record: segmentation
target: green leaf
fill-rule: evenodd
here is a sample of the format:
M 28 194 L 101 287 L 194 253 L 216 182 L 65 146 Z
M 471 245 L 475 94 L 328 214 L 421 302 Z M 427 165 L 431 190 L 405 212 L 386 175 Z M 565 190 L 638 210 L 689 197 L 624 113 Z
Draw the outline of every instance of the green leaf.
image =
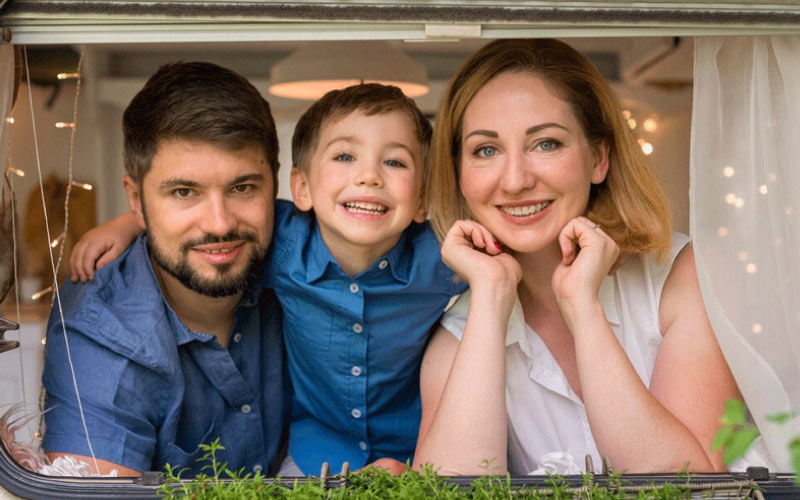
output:
M 743 403 L 737 399 L 730 399 L 725 402 L 725 407 L 721 422 L 726 425 L 739 425 L 745 423 L 745 411 Z
M 715 436 L 711 445 L 711 450 L 716 451 L 720 449 L 728 443 L 733 434 L 733 428 L 730 426 L 722 426 L 717 432 Z
M 792 413 L 786 412 L 784 413 L 779 413 L 771 415 L 766 416 L 766 419 L 771 422 L 778 424 L 783 424 L 789 420 L 793 417 Z
M 759 431 L 753 426 L 743 428 L 742 430 L 733 433 L 723 453 L 723 460 L 725 464 L 730 464 L 737 459 L 743 456 L 753 442 L 759 434 Z

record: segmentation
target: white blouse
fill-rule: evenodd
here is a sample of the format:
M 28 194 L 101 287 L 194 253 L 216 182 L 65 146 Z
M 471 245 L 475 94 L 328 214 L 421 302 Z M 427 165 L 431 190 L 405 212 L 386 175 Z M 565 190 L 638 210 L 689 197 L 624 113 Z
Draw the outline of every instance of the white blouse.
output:
M 513 474 L 541 474 L 545 473 L 574 474 L 585 470 L 585 456 L 591 454 L 595 470 L 600 471 L 602 462 L 591 432 L 584 405 L 572 389 L 555 359 L 537 333 L 526 324 L 519 300 L 511 312 L 506 341 L 506 400 L 508 419 L 508 469 Z M 657 353 L 662 339 L 658 313 L 662 288 L 676 257 L 689 241 L 686 235 L 675 233 L 668 259 L 663 262 L 657 261 L 654 254 L 630 257 L 614 274 L 605 278 L 599 291 L 599 299 L 610 325 L 640 378 L 649 387 Z M 440 324 L 460 340 L 465 327 L 469 305 L 468 290 L 446 312 Z

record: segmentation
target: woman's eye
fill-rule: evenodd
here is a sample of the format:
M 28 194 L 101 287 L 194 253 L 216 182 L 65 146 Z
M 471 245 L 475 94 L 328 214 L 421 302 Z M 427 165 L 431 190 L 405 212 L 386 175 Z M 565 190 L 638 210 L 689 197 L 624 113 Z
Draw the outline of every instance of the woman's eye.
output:
M 548 152 L 557 149 L 561 144 L 560 142 L 552 139 L 546 139 L 538 143 L 537 147 L 542 151 Z
M 347 153 L 340 153 L 334 157 L 335 160 L 340 161 L 349 162 L 354 161 L 354 157 L 351 155 Z
M 490 146 L 482 146 L 475 151 L 475 155 L 482 157 L 492 157 L 496 155 L 497 151 L 496 147 Z

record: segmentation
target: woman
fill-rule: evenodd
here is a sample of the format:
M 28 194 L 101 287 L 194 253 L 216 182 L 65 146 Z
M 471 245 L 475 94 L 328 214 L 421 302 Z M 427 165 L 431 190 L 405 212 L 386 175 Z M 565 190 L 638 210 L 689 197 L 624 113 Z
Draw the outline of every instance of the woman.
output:
M 506 471 L 522 475 L 542 470 L 543 456 L 554 452 L 582 464 L 585 453 L 593 455 L 596 466 L 605 455 L 619 471 L 722 471 L 721 455 L 708 450 L 726 400 L 739 394 L 706 316 L 687 237 L 671 233 L 669 211 L 662 191 L 623 119 L 620 104 L 594 67 L 576 51 L 556 40 L 501 40 L 489 44 L 470 58 L 453 79 L 441 105 L 434 137 L 432 174 L 426 186 L 431 200 L 431 220 L 443 242 L 443 258 L 471 287 L 447 313 L 426 352 L 421 375 L 423 413 L 414 467 L 430 462 L 443 474 L 477 474 Z

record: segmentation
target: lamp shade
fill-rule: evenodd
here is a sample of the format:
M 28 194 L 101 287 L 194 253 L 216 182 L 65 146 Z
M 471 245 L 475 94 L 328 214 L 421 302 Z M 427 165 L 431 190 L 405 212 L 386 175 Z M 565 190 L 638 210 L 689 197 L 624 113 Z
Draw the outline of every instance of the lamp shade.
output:
M 300 99 L 318 99 L 327 92 L 363 82 L 372 82 L 398 86 L 408 97 L 418 97 L 428 92 L 426 67 L 401 51 L 382 41 L 350 41 L 346 42 L 333 42 L 300 48 L 271 67 L 269 92 L 276 96 Z

